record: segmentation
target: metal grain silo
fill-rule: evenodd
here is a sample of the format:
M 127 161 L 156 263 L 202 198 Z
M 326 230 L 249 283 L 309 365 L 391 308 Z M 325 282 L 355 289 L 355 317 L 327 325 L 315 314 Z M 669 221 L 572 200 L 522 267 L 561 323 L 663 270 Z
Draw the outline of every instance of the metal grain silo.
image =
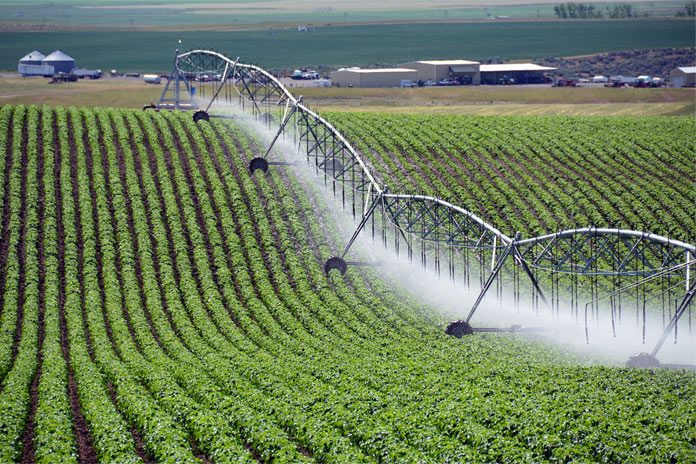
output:
M 44 55 L 38 50 L 34 50 L 19 60 L 19 65 L 41 65 L 46 56 Z
M 75 67 L 75 60 L 60 50 L 57 50 L 45 57 L 42 61 L 42 65 L 48 65 L 53 66 L 55 74 L 56 73 L 62 72 L 66 73 L 70 73 Z

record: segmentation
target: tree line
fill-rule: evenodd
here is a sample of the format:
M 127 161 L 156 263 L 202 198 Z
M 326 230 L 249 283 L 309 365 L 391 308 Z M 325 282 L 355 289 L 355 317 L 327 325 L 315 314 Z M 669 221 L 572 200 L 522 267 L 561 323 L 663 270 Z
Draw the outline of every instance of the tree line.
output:
M 615 19 L 624 18 L 638 17 L 638 10 L 632 5 L 628 3 L 620 3 L 605 7 L 604 11 L 598 9 L 595 5 L 583 3 L 571 2 L 566 2 L 554 6 L 554 13 L 558 18 L 567 19 L 582 19 L 601 18 L 606 17 Z M 685 16 L 692 17 L 696 16 L 696 0 L 690 0 L 685 2 L 683 8 L 676 13 L 677 16 Z M 644 16 L 653 15 L 645 11 Z

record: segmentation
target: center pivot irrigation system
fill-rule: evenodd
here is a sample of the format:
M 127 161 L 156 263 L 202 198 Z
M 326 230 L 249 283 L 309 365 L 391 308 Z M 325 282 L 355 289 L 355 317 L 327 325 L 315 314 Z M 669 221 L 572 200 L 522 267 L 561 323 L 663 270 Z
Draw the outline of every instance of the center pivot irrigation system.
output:
M 268 159 L 279 137 L 292 137 L 300 153 L 306 157 L 324 183 L 352 214 L 358 225 L 341 254 L 327 259 L 324 266 L 326 273 L 336 269 L 343 275 L 349 265 L 371 265 L 365 262 L 345 261 L 359 233 L 367 231 L 398 253 L 405 252 L 411 260 L 418 259 L 424 268 L 432 268 L 441 276 L 446 266 L 448 278 L 464 284 L 467 290 L 478 294 L 465 319 L 451 323 L 445 332 L 458 337 L 478 331 L 525 331 L 521 327 L 499 328 L 472 328 L 470 323 L 485 296 L 494 288 L 498 301 L 502 303 L 503 287 L 512 284 L 512 305 L 519 310 L 522 292 L 529 292 L 534 311 L 547 310 L 558 316 L 562 308 L 570 308 L 572 320 L 584 321 L 586 340 L 590 340 L 589 332 L 594 323 L 599 324 L 600 306 L 604 316 L 610 313 L 613 334 L 621 324 L 636 324 L 646 344 L 646 306 L 662 309 L 662 334 L 651 352 L 632 355 L 627 364 L 631 366 L 654 367 L 661 365 L 655 356 L 672 333 L 676 344 L 678 323 L 688 312 L 688 331 L 691 332 L 691 304 L 696 292 L 696 278 L 691 277 L 691 267 L 696 261 L 696 246 L 642 231 L 590 227 L 580 228 L 524 239 L 519 232 L 510 237 L 466 209 L 431 196 L 393 193 L 373 175 L 369 164 L 331 124 L 306 106 L 301 97 L 295 98 L 278 79 L 260 67 L 231 59 L 216 51 L 194 50 L 179 54 L 177 50 L 174 66 L 158 103 L 145 108 L 191 110 L 195 121 L 235 117 L 214 112 L 213 104 L 237 105 L 276 133 L 263 157 L 252 158 L 249 168 L 251 173 L 284 163 Z M 522 286 L 521 279 L 530 282 Z

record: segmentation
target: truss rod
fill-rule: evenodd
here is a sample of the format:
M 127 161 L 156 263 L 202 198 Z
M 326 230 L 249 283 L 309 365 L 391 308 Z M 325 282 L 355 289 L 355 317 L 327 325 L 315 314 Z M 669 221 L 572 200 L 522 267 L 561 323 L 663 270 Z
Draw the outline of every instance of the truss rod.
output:
M 362 230 L 367 222 L 373 214 L 376 208 L 382 201 L 381 195 L 376 195 L 366 214 L 364 214 L 361 220 L 353 234 L 351 238 L 345 247 L 343 252 L 339 258 L 343 259 Z
M 665 329 L 660 339 L 650 354 L 654 357 L 663 345 L 670 333 L 691 303 L 696 293 L 696 281 L 695 279 L 684 296 L 680 304 L 669 323 Z
M 288 123 L 297 110 L 297 105 L 293 105 L 291 110 L 287 113 L 278 130 L 265 153 L 263 158 L 267 158 L 273 147 L 280 136 L 283 132 Z M 302 102 L 302 96 L 298 101 Z
M 230 63 L 226 61 L 224 71 L 221 78 L 220 84 L 217 89 L 206 108 L 205 111 L 208 112 L 213 103 L 217 98 L 219 94 L 222 89 L 227 83 L 228 72 L 230 67 Z M 236 60 L 233 64 L 233 69 L 236 68 Z M 234 70 L 233 73 L 234 75 Z

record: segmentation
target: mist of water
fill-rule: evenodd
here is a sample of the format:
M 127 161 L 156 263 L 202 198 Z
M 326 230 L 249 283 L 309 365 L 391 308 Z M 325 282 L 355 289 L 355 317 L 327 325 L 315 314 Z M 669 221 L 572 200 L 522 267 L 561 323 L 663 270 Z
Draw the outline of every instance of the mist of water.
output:
M 522 299 L 516 304 L 509 290 L 504 289 L 501 297 L 497 298 L 493 286 L 471 320 L 473 327 L 509 328 L 514 325 L 540 330 L 533 335 L 561 344 L 570 350 L 588 353 L 610 363 L 622 363 L 633 353 L 650 352 L 662 335 L 666 321 L 656 308 L 646 308 L 644 323 L 642 311 L 637 314 L 635 308 L 622 310 L 621 318 L 615 311 L 613 324 L 608 300 L 602 301 L 604 308 L 589 316 L 585 325 L 585 302 L 579 305 L 578 313 L 572 312 L 570 303 L 561 301 L 559 307 L 553 310 L 541 303 L 536 306 L 532 304 L 531 298 Z M 380 263 L 379 271 L 387 280 L 391 280 L 451 320 L 466 318 L 480 290 L 477 283 L 468 288 L 460 281 L 454 283 L 448 279 L 446 271 L 441 277 L 434 269 L 424 269 L 416 258 L 411 262 L 403 251 L 399 255 L 392 249 L 385 249 L 378 235 L 375 239 L 365 230 L 354 243 L 346 260 Z M 349 211 L 343 209 L 340 200 L 324 187 L 317 177 L 315 165 L 308 165 L 306 156 L 298 152 L 290 131 L 277 140 L 269 159 L 295 163 L 282 169 L 290 169 L 305 190 L 313 204 L 315 214 L 321 223 L 332 222 L 340 232 L 340 243 L 333 243 L 336 254 L 340 254 L 356 228 L 359 218 L 354 219 Z M 692 322 L 688 312 L 680 319 L 676 344 L 673 330 L 657 355 L 661 363 L 696 364 L 696 313 Z M 278 127 L 271 128 L 245 113 L 238 106 L 216 103 L 213 107 L 218 114 L 234 115 L 247 126 L 253 129 L 265 148 L 270 144 Z

